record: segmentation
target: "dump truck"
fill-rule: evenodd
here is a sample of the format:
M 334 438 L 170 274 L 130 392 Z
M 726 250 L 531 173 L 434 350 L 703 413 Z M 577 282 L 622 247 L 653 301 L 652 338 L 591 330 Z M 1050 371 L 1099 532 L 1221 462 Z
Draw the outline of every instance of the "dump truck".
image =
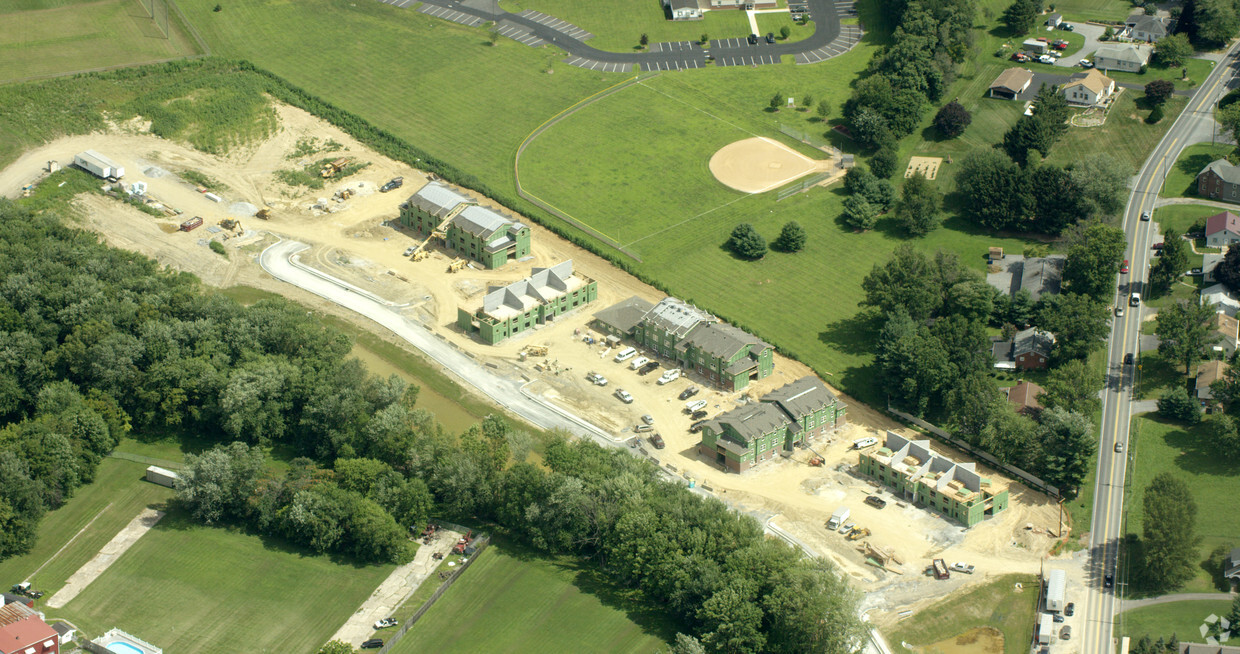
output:
M 201 226 L 204 222 L 201 217 L 196 216 L 192 218 L 182 222 L 179 227 L 180 231 L 188 232 Z
M 110 159 L 92 150 L 86 151 L 73 155 L 73 164 L 87 172 L 113 182 L 125 176 L 125 169 L 117 165 Z
M 943 559 L 934 559 L 932 564 L 933 574 L 936 579 L 943 580 L 950 578 L 950 571 Z
M 323 166 L 320 172 L 322 178 L 331 178 L 341 171 L 352 159 L 348 157 L 343 157 L 332 161 Z

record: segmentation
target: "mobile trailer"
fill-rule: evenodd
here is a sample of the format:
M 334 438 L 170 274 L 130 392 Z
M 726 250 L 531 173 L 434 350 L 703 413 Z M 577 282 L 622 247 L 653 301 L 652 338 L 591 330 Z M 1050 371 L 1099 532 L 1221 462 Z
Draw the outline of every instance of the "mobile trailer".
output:
M 124 174 L 124 168 L 117 165 L 109 159 L 93 150 L 88 150 L 74 156 L 74 164 L 83 169 L 99 177 L 112 181 L 122 178 Z

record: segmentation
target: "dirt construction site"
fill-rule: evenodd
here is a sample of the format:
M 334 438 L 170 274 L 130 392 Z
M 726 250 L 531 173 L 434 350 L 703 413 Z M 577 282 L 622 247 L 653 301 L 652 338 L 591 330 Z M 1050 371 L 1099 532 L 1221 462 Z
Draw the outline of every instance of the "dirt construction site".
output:
M 62 138 L 31 151 L 0 173 L 0 194 L 15 198 L 52 160 L 68 166 L 76 153 L 92 149 L 126 168 L 125 183 L 146 182 L 150 194 L 181 214 L 156 218 L 101 194 L 82 195 L 76 201 L 84 224 L 111 245 L 144 254 L 167 266 L 196 274 L 205 284 L 218 287 L 245 285 L 279 293 L 323 313 L 339 316 L 396 343 L 392 335 L 368 319 L 271 277 L 255 262 L 260 251 L 284 238 L 311 244 L 300 262 L 380 297 L 496 372 L 529 382 L 525 389 L 604 429 L 671 472 L 837 562 L 865 594 L 871 618 L 880 625 L 993 573 L 1036 572 L 1059 532 L 1060 511 L 1051 499 L 1010 480 L 1011 508 L 971 529 L 900 500 L 859 474 L 853 441 L 892 429 L 913 434 L 891 418 L 845 396 L 849 425 L 810 445 L 826 462 L 813 467 L 807 449 L 767 461 L 742 474 L 729 473 L 696 455 L 697 437 L 677 395 L 695 385 L 711 416 L 757 399 L 768 391 L 812 373 L 804 365 L 776 355 L 775 373 L 741 392 L 724 393 L 690 374 L 667 385 L 656 385 L 657 374 L 641 376 L 626 363 L 616 363 L 602 336 L 588 327 L 594 312 L 635 295 L 657 303 L 664 294 L 531 222 L 532 255 L 493 271 L 474 263 L 449 273 L 454 254 L 433 243 L 426 258 L 415 262 L 402 253 L 423 241 L 397 224 L 398 205 L 429 181 L 427 174 L 369 151 L 343 132 L 293 107 L 276 105 L 281 127 L 268 139 L 219 157 L 150 135 L 140 121 L 111 127 L 107 133 Z M 598 301 L 495 346 L 485 345 L 455 327 L 458 306 L 473 311 L 489 288 L 528 277 L 532 267 L 548 266 L 572 258 L 576 272 L 598 281 Z M 368 165 L 349 177 L 328 179 L 323 189 L 292 188 L 277 179 L 277 173 L 326 156 L 348 157 Z M 823 527 L 833 511 L 842 505 L 852 509 L 851 521 L 871 532 L 864 539 L 850 540 Z M 934 558 L 972 563 L 977 573 L 939 581 L 922 573 Z M 657 450 L 633 428 L 648 414 L 667 447 Z M 305 156 L 297 145 L 310 137 L 342 146 L 330 154 Z M 219 182 L 216 202 L 182 176 L 201 173 Z M 189 232 L 177 230 L 182 221 L 198 215 L 204 226 Z M 378 187 L 399 175 L 404 187 L 382 194 Z M 882 510 L 863 503 L 865 497 L 876 494 L 888 501 Z M 586 380 L 587 372 L 601 373 L 610 383 L 601 387 Z M 935 449 L 959 461 L 970 459 L 935 443 Z M 613 393 L 625 389 L 635 400 L 625 405 Z M 241 221 L 229 231 L 217 226 L 225 218 Z M 544 356 L 525 356 L 528 347 L 547 348 Z M 264 205 L 272 210 L 264 221 L 253 214 Z M 221 256 L 207 246 L 220 241 L 227 256 Z M 479 203 L 495 207 L 490 200 L 466 190 Z M 346 187 L 352 197 L 336 197 Z

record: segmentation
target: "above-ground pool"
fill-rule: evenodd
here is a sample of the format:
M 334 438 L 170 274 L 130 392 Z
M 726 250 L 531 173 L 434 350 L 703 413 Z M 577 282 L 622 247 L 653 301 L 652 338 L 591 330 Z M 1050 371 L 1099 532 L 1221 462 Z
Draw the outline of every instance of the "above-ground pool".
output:
M 107 649 L 118 654 L 145 654 L 147 653 L 141 648 L 125 642 L 114 642 L 107 645 Z
M 119 629 L 113 628 L 95 641 L 95 643 L 104 647 L 109 651 L 118 654 L 162 654 L 162 649 Z

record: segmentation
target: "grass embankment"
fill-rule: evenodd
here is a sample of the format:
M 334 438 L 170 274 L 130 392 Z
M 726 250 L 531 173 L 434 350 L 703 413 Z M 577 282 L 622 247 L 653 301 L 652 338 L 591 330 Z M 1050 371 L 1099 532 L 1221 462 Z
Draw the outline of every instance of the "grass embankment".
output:
M 393 654 L 409 654 L 426 651 L 502 651 L 512 653 L 562 651 L 624 653 L 647 653 L 663 649 L 677 631 L 658 608 L 645 605 L 637 595 L 616 588 L 594 569 L 567 559 L 548 559 L 502 543 L 490 546 L 393 649 Z
M 200 48 L 173 11 L 168 11 L 168 32 L 167 38 L 137 0 L 10 0 L 0 4 L 0 52 L 6 53 L 0 59 L 0 81 L 56 75 L 78 71 L 137 64 L 202 54 Z
M 894 651 L 908 653 L 913 652 L 900 644 L 906 642 L 919 648 L 959 635 L 976 628 L 989 627 L 997 629 L 1003 633 L 1005 654 L 1025 654 L 1032 639 L 1039 584 L 1037 577 L 1030 575 L 1006 575 L 918 612 L 886 633 L 887 641 Z M 1023 590 L 1015 591 L 1016 583 L 1023 584 Z
M 1234 547 L 1240 544 L 1240 512 L 1220 509 L 1233 505 L 1240 472 L 1235 466 L 1220 458 L 1203 425 L 1189 427 L 1150 415 L 1134 418 L 1130 454 L 1132 465 L 1128 478 L 1130 493 L 1127 508 L 1126 526 L 1129 533 L 1141 535 L 1143 527 L 1143 491 L 1156 475 L 1168 471 L 1188 484 L 1197 507 L 1196 532 L 1202 538 L 1199 550 L 1200 560 L 1204 563 L 1215 548 L 1221 546 Z M 1211 577 L 1219 572 L 1205 565 L 1197 567 L 1196 576 L 1178 592 L 1217 592 L 1216 580 Z
M 1183 642 L 1202 642 L 1199 629 L 1209 615 L 1226 616 L 1230 609 L 1231 602 L 1224 600 L 1219 601 L 1186 601 L 1150 606 L 1127 611 L 1117 616 L 1117 636 L 1131 636 L 1134 649 L 1137 640 L 1146 635 L 1156 642 L 1160 637 L 1169 640 L 1174 634 Z

